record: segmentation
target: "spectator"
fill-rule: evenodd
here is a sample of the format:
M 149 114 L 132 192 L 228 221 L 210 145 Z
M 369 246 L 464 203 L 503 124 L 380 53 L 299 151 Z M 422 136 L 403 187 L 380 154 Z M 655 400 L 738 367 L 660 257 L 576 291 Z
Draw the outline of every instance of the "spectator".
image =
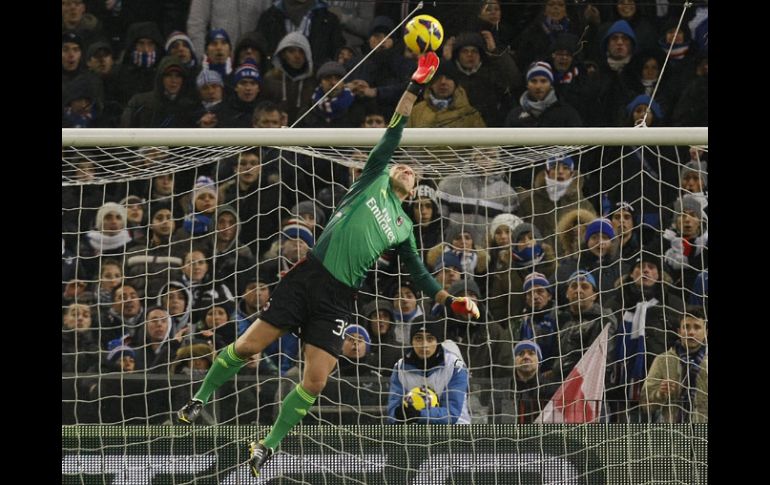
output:
M 242 285 L 241 281 L 245 278 L 248 272 L 253 272 L 256 261 L 249 247 L 241 244 L 238 239 L 241 226 L 237 211 L 229 205 L 219 205 L 216 212 L 216 231 L 214 235 L 213 254 L 212 262 L 214 269 L 214 279 L 218 282 L 222 282 L 229 288 L 238 288 Z
M 268 42 L 269 50 L 277 56 L 281 48 L 281 44 L 288 33 L 297 33 L 305 37 L 312 48 L 312 59 L 319 65 L 330 60 L 335 60 L 335 52 L 345 44 L 339 18 L 329 10 L 329 5 L 322 0 L 285 0 L 280 3 L 275 3 L 260 16 L 256 30 L 264 34 Z
M 706 224 L 707 220 L 703 211 L 703 207 L 699 199 L 690 195 L 686 195 L 674 203 L 674 219 L 670 228 L 665 230 L 662 238 L 667 241 L 668 247 L 665 251 L 665 260 L 666 266 L 674 280 L 674 284 L 681 288 L 691 288 L 698 273 L 703 270 L 708 268 L 708 232 Z
M 700 308 L 688 309 L 681 319 L 679 330 L 680 339 L 671 349 L 655 358 L 642 390 L 641 403 L 646 407 L 654 422 L 681 423 L 704 423 L 708 421 L 708 363 L 707 340 L 707 319 Z
M 554 251 L 548 243 L 543 242 L 542 235 L 538 228 L 528 223 L 523 223 L 516 226 L 511 235 L 511 245 L 507 255 L 499 257 L 498 264 L 491 273 L 490 282 L 489 307 L 494 317 L 499 320 L 504 320 L 521 315 L 525 305 L 523 290 L 524 280 L 531 272 L 538 272 L 549 276 L 554 274 L 556 262 Z
M 598 101 L 600 107 L 596 122 L 601 126 L 610 126 L 616 118 L 616 113 L 637 94 L 634 90 L 634 75 L 627 67 L 632 60 L 636 47 L 636 34 L 626 20 L 619 20 L 612 24 L 601 41 L 599 52 L 600 57 L 596 59 L 599 64 L 599 74 L 601 82 Z
M 205 49 L 205 43 L 206 35 L 212 30 L 223 30 L 236 39 L 253 30 L 261 15 L 270 5 L 269 0 L 258 0 L 245 2 L 238 0 L 192 0 L 189 5 L 189 13 L 187 18 L 186 29 L 190 36 L 195 52 L 203 53 Z
M 258 104 L 265 98 L 261 96 L 262 84 L 262 78 L 253 58 L 247 60 L 237 68 L 232 78 L 235 85 L 235 96 L 231 97 L 222 108 L 221 119 L 220 126 L 231 128 L 247 128 L 252 126 L 254 112 Z
M 312 94 L 312 105 L 316 103 L 324 97 L 323 101 L 319 104 L 302 120 L 301 125 L 307 127 L 319 128 L 354 127 L 358 126 L 363 118 L 363 104 L 358 102 L 350 89 L 343 84 L 337 84 L 347 72 L 343 65 L 335 61 L 328 61 L 319 67 L 316 76 L 318 83 Z
M 411 325 L 405 325 L 415 322 L 420 321 L 425 319 L 425 311 L 421 298 L 418 299 L 418 295 L 421 295 L 410 278 L 400 277 L 398 281 L 394 286 L 391 296 L 394 300 L 394 308 L 395 334 L 396 341 L 403 345 L 408 345 Z
M 127 336 L 130 338 L 136 338 L 140 337 L 138 329 L 143 321 L 144 315 L 144 310 L 143 299 L 140 299 L 139 294 L 133 286 L 124 282 L 124 283 L 114 288 L 112 295 L 112 304 L 108 311 L 100 315 L 100 338 L 103 345 L 109 341 L 122 336 Z
M 158 307 L 151 307 L 147 309 L 142 338 L 137 349 L 137 367 L 154 374 L 167 374 L 168 368 L 179 346 L 179 341 L 172 338 L 171 330 L 172 326 L 169 314 L 166 310 Z
M 193 112 L 195 108 L 189 73 L 183 66 L 178 57 L 171 56 L 163 59 L 158 68 L 154 89 L 133 96 L 129 101 L 122 115 L 121 124 L 122 128 L 187 128 L 194 127 Z
M 218 203 L 218 193 L 217 186 L 213 180 L 207 176 L 201 175 L 196 180 L 187 208 L 182 227 L 177 230 L 174 236 L 180 239 L 192 238 L 193 241 L 199 244 L 210 244 L 208 238 L 204 241 L 201 240 L 210 235 L 216 226 L 215 213 Z
M 277 102 L 282 110 L 286 111 L 288 115 L 287 123 L 292 123 L 311 106 L 311 101 L 314 85 L 310 79 L 314 71 L 314 59 L 308 39 L 299 32 L 292 32 L 284 36 L 278 45 L 272 58 L 273 68 L 266 75 L 264 81 L 264 92 L 267 99 Z
M 512 243 L 511 234 L 516 227 L 523 222 L 519 217 L 512 214 L 504 213 L 494 217 L 490 223 L 489 228 L 489 234 L 488 251 L 490 259 L 489 268 L 497 268 L 501 261 L 509 261 L 510 249 Z
M 201 302 L 201 311 L 198 312 L 199 317 L 198 324 L 198 331 L 194 338 L 206 341 L 210 347 L 218 351 L 229 345 L 235 340 L 236 336 L 237 327 L 235 319 L 231 317 L 234 310 L 233 299 L 225 295 L 221 295 L 211 292 L 205 294 Z
M 503 125 L 504 115 L 510 107 L 511 92 L 518 92 L 522 84 L 522 75 L 511 54 L 496 44 L 493 34 L 487 30 L 479 32 L 464 32 L 455 38 L 450 38 L 444 43 L 443 52 L 444 62 L 452 64 L 456 69 L 455 81 L 465 91 L 472 106 L 479 110 L 486 126 L 498 127 Z
M 73 303 L 66 307 L 62 320 L 62 372 L 69 372 L 77 374 L 97 371 L 99 359 L 99 344 L 95 329 L 92 329 L 92 314 L 91 309 L 88 305 L 80 303 Z
M 389 300 L 381 299 L 374 299 L 364 306 L 361 313 L 364 322 L 368 322 L 362 327 L 368 327 L 371 337 L 371 362 L 378 370 L 380 374 L 390 376 L 395 364 L 403 355 L 403 343 L 396 339 L 395 330 L 395 314 L 393 306 Z
M 470 412 L 468 406 L 469 376 L 468 371 L 461 357 L 443 345 L 444 337 L 443 322 L 428 322 L 413 326 L 411 333 L 411 348 L 405 357 L 399 360 L 394 369 L 391 379 L 388 406 L 388 415 L 390 423 L 409 422 L 449 424 L 470 424 Z M 425 385 L 432 389 L 438 396 L 439 405 L 435 407 L 427 407 L 419 411 L 410 406 L 406 407 L 401 403 L 412 388 Z
M 547 368 L 547 364 L 543 365 L 543 355 L 540 347 L 536 342 L 529 340 L 521 340 L 514 346 L 514 372 L 512 383 L 511 399 L 514 411 L 512 416 L 517 424 L 531 424 L 538 417 L 558 388 L 558 384 L 553 382 L 542 369 Z
M 152 91 L 156 82 L 157 64 L 163 56 L 161 48 L 164 43 L 156 22 L 139 22 L 129 26 L 126 35 L 126 46 L 122 56 L 122 65 L 116 81 L 117 87 L 117 100 L 123 107 L 136 94 Z
M 624 260 L 636 257 L 640 250 L 639 238 L 634 219 L 635 208 L 626 201 L 621 201 L 617 203 L 614 211 L 610 213 L 610 218 L 614 233 L 618 239 L 618 257 Z
M 574 16 L 569 16 L 566 5 L 566 0 L 544 0 L 543 5 L 543 10 L 530 22 L 517 38 L 515 48 L 520 65 L 527 66 L 536 61 L 547 58 L 549 47 L 553 38 L 561 32 L 568 32 L 579 36 L 583 30 L 582 22 Z
M 513 359 L 510 343 L 514 340 L 511 333 L 498 322 L 490 320 L 486 309 L 480 300 L 481 292 L 479 286 L 471 280 L 455 282 L 448 290 L 452 296 L 471 298 L 478 305 L 481 315 L 477 321 L 457 315 L 450 311 L 446 321 L 446 338 L 456 343 L 459 348 L 463 360 L 468 367 L 470 376 L 476 379 L 481 379 L 478 383 L 481 389 L 494 389 L 491 379 L 504 378 L 510 378 Z
M 233 72 L 232 45 L 228 32 L 220 28 L 211 30 L 206 34 L 204 51 L 206 55 L 202 58 L 201 65 L 203 70 L 212 70 L 218 72 L 228 87 L 233 87 L 234 83 L 231 77 Z
M 81 38 L 77 34 L 70 32 L 62 33 L 62 87 L 64 87 L 84 71 L 85 63 L 83 57 L 83 43 Z
M 553 296 L 553 286 L 543 273 L 532 272 L 524 279 L 523 290 L 525 297 L 525 305 L 522 318 L 512 325 L 514 340 L 528 340 L 537 344 L 539 349 L 538 362 L 544 365 L 546 375 L 551 376 L 554 359 L 558 358 L 560 350 L 558 346 L 559 330 L 555 300 Z
M 470 102 L 464 88 L 458 85 L 458 71 L 452 64 L 442 63 L 439 67 L 424 95 L 424 99 L 416 104 L 406 126 L 408 127 L 437 128 L 473 128 L 486 127 L 486 123 L 478 110 Z
M 183 32 L 179 31 L 174 31 L 169 34 L 165 43 L 165 50 L 167 55 L 175 56 L 179 58 L 182 64 L 188 71 L 191 77 L 197 76 L 201 70 L 200 64 L 196 55 L 191 38 Z
M 489 255 L 485 249 L 478 248 L 475 243 L 475 239 L 482 239 L 479 237 L 474 237 L 474 231 L 467 226 L 461 227 L 456 224 L 451 224 L 446 229 L 445 233 L 446 235 L 445 242 L 440 243 L 429 250 L 426 258 L 428 267 L 435 267 L 442 254 L 448 252 L 452 252 L 460 259 L 462 267 L 462 272 L 466 274 L 471 278 L 475 275 L 486 275 L 488 268 Z
M 521 128 L 544 127 L 581 127 L 583 123 L 577 111 L 571 106 L 558 98 L 556 91 L 553 87 L 554 79 L 551 67 L 548 63 L 540 61 L 530 65 L 527 71 L 527 88 L 519 99 L 519 106 L 512 109 L 507 115 L 504 126 Z M 549 0 L 553 1 L 564 1 L 562 0 Z
M 126 227 L 127 214 L 124 206 L 111 202 L 107 202 L 101 206 L 97 212 L 94 229 L 85 233 L 85 241 L 80 247 L 81 263 L 86 266 L 89 274 L 98 274 L 100 259 L 109 256 L 115 258 L 122 264 L 126 251 L 131 239 Z
M 663 272 L 660 263 L 660 251 L 644 250 L 635 261 L 629 273 L 624 275 L 620 281 L 617 299 L 608 305 L 616 314 L 618 325 L 617 333 L 612 337 L 617 339 L 607 394 L 612 401 L 610 405 L 615 412 L 630 413 L 613 418 L 621 422 L 637 422 L 636 407 L 639 403 L 641 387 L 652 362 L 649 356 L 656 356 L 661 354 L 672 345 L 677 330 L 675 322 L 679 321 L 684 308 L 682 300 L 668 284 L 669 276 Z
M 411 211 L 406 211 L 410 216 L 414 223 L 413 229 L 418 250 L 420 249 L 424 261 L 427 255 L 427 251 L 437 245 L 443 240 L 442 228 L 442 210 L 434 188 L 428 185 L 417 185 L 414 198 L 406 203 L 411 206 Z
M 77 34 L 83 41 L 83 48 L 86 49 L 96 40 L 104 37 L 100 20 L 90 13 L 86 13 L 86 5 L 84 0 L 62 0 L 62 33 L 71 32 Z
M 480 3 L 477 18 L 471 22 L 471 30 L 479 32 L 486 31 L 491 32 L 495 44 L 499 51 L 510 51 L 514 40 L 514 34 L 512 26 L 502 18 L 501 11 L 501 5 L 499 0 L 485 0 Z
M 598 124 L 595 118 L 596 107 L 595 102 L 600 86 L 599 79 L 595 69 L 589 70 L 588 65 L 584 62 L 583 45 L 576 35 L 566 32 L 555 35 L 549 49 L 549 61 L 552 68 L 553 80 L 552 84 L 556 94 L 557 98 L 575 109 L 586 126 L 594 126 Z
M 160 288 L 156 298 L 156 305 L 168 311 L 172 324 L 171 335 L 178 335 L 180 331 L 184 330 L 183 335 L 192 335 L 193 331 L 192 310 L 193 298 L 190 289 L 185 286 L 182 282 L 176 281 L 171 281 Z
M 241 65 L 248 59 L 252 59 L 253 63 L 257 66 L 259 72 L 263 75 L 269 71 L 270 65 L 270 60 L 272 52 L 268 50 L 267 40 L 260 32 L 250 31 L 243 34 L 239 37 L 234 50 L 233 58 L 236 65 Z
M 583 355 L 606 325 L 610 325 L 609 335 L 613 335 L 617 327 L 617 321 L 611 310 L 603 307 L 597 300 L 599 294 L 597 284 L 591 273 L 580 270 L 572 274 L 567 281 L 568 288 L 567 292 L 568 308 L 558 312 L 557 320 L 560 326 L 559 347 L 561 351 L 559 359 L 553 365 L 554 380 L 564 381 Z M 611 362 L 615 353 L 614 340 L 608 340 L 607 359 Z
M 193 114 L 193 119 L 197 120 L 195 125 L 202 128 L 210 128 L 217 127 L 220 123 L 220 117 L 225 105 L 222 101 L 224 100 L 224 84 L 221 75 L 215 71 L 207 70 L 202 70 L 196 80 L 200 103 Z
M 584 197 L 583 187 L 584 181 L 571 156 L 556 156 L 548 159 L 543 169 L 535 177 L 531 189 L 521 193 L 519 215 L 524 221 L 529 222 L 538 228 L 545 237 L 544 241 L 554 248 L 557 256 L 561 258 L 570 254 L 557 236 L 557 226 L 562 217 L 574 210 L 581 209 L 595 213 L 593 207 Z M 564 234 L 560 226 L 558 235 Z
M 198 381 L 203 379 L 206 373 L 212 364 L 215 353 L 208 344 L 196 344 L 186 345 L 178 348 L 173 361 L 170 366 L 169 372 L 173 375 L 182 374 L 190 377 L 192 381 Z

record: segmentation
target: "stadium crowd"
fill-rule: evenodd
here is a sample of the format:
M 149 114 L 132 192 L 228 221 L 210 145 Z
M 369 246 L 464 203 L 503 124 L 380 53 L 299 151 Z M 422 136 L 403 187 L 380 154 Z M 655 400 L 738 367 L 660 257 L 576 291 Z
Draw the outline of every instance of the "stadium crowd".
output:
M 414 287 L 394 254 L 383 253 L 358 295 L 357 325 L 350 325 L 329 402 L 352 399 L 351 404 L 386 402 L 393 366 L 410 351 L 415 325 L 432 324 L 469 369 L 471 415 L 492 422 L 532 422 L 605 326 L 609 326 L 603 419 L 615 422 L 707 422 L 708 152 L 697 148 L 621 146 L 570 156 L 554 156 L 538 167 L 500 172 L 491 168 L 503 155 L 498 148 L 479 149 L 474 174 L 423 180 L 403 207 L 413 220 L 415 241 L 427 266 L 447 292 L 477 300 L 483 317 L 473 321 L 437 310 Z M 361 171 L 297 153 L 263 147 L 199 167 L 127 182 L 65 186 L 62 191 L 62 361 L 65 422 L 167 422 L 174 402 L 189 400 L 190 389 L 180 383 L 200 381 L 220 349 L 234 341 L 256 318 L 280 277 L 311 250 L 339 200 Z M 243 2 L 235 0 L 94 1 L 62 0 L 62 127 L 184 128 L 351 127 L 384 127 L 417 64 L 398 34 L 385 38 L 414 6 L 410 2 L 289 0 Z M 441 66 L 409 119 L 409 127 L 519 127 L 708 126 L 708 5 L 691 6 L 677 32 L 681 8 L 622 0 L 601 5 L 552 0 L 530 5 L 486 0 L 425 6 L 444 25 Z M 261 383 L 277 377 L 297 377 L 302 352 L 297 337 L 288 333 L 240 372 Z M 68 160 L 86 182 L 97 168 L 93 159 Z M 340 389 L 364 377 L 382 381 L 364 389 L 372 398 Z M 230 414 L 269 424 L 273 416 L 251 416 L 246 408 Z M 110 375 L 169 376 L 167 380 L 99 378 Z M 150 165 L 165 154 L 147 147 L 141 153 Z

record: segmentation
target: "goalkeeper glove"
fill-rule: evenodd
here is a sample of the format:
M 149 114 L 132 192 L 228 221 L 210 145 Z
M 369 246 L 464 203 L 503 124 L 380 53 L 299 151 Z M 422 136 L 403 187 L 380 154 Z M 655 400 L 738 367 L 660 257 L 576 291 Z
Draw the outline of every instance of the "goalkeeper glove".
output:
M 456 297 L 448 296 L 443 304 L 452 311 L 455 315 L 462 316 L 472 316 L 477 319 L 480 317 L 480 312 L 478 306 L 472 299 L 465 297 Z
M 439 58 L 434 52 L 430 51 L 419 57 L 418 62 L 418 67 L 411 77 L 411 81 L 407 87 L 407 91 L 419 96 L 423 86 L 430 82 L 438 68 L 439 64 Z

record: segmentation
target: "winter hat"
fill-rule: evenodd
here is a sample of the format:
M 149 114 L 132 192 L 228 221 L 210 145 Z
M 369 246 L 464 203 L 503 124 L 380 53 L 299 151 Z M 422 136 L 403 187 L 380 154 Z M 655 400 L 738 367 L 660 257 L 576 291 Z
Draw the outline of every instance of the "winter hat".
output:
M 526 350 L 534 350 L 540 362 L 543 358 L 541 349 L 539 345 L 535 342 L 530 340 L 523 340 L 516 344 L 514 348 L 514 357 L 520 352 Z
M 512 214 L 504 213 L 498 215 L 494 217 L 490 223 L 490 239 L 493 239 L 495 233 L 499 227 L 504 225 L 508 227 L 511 234 L 512 234 L 515 228 L 523 222 L 521 218 Z
M 282 228 L 282 234 L 284 239 L 301 239 L 311 248 L 314 246 L 315 240 L 312 232 L 303 222 L 297 219 L 289 219 L 286 224 Z
M 208 69 L 203 69 L 197 77 L 196 82 L 197 88 L 199 89 L 206 85 L 218 85 L 224 87 L 222 76 L 216 71 Z
M 181 31 L 175 31 L 168 35 L 164 48 L 167 53 L 171 47 L 176 41 L 181 40 L 185 43 L 190 50 L 193 52 L 192 41 L 188 35 Z
M 301 217 L 302 214 L 310 214 L 314 215 L 317 225 L 324 226 L 326 222 L 326 214 L 312 201 L 308 200 L 299 203 L 292 207 L 291 211 L 291 215 L 297 217 Z
M 222 307 L 225 311 L 229 320 L 235 309 L 235 303 L 231 296 L 215 289 L 205 290 L 200 297 L 200 301 L 196 309 L 196 320 L 203 321 L 211 308 L 218 307 Z
M 69 43 L 74 43 L 78 45 L 82 49 L 83 45 L 83 41 L 80 36 L 73 32 L 66 32 L 62 34 L 62 44 Z
M 577 270 L 568 278 L 567 282 L 568 286 L 573 280 L 577 280 L 578 282 L 582 280 L 586 281 L 592 285 L 595 290 L 598 289 L 595 278 L 593 276 L 590 272 L 583 270 Z
M 373 20 L 370 26 L 369 31 L 369 37 L 377 33 L 383 33 L 387 35 L 395 26 L 393 21 L 390 17 L 386 16 L 376 16 Z
M 413 203 L 417 202 L 419 198 L 429 198 L 437 207 L 438 201 L 435 189 L 430 186 L 421 184 L 416 187 L 415 195 L 411 202 Z
M 189 361 L 200 358 L 208 360 L 210 365 L 213 365 L 214 352 L 208 344 L 202 343 L 187 345 L 179 348 L 176 352 L 173 364 L 172 365 L 172 374 L 175 374 L 180 365 L 191 365 L 187 361 Z
M 442 254 L 441 259 L 437 262 L 434 269 L 434 273 L 439 271 L 446 267 L 452 267 L 461 272 L 463 271 L 462 267 L 462 263 L 459 256 L 452 251 L 447 251 Z
M 569 52 L 574 56 L 579 47 L 579 38 L 574 34 L 567 32 L 561 32 L 554 37 L 550 45 L 549 52 L 550 53 L 561 50 L 565 50 Z
M 532 233 L 533 238 L 536 240 L 542 240 L 542 235 L 539 229 L 535 226 L 529 223 L 521 223 L 515 227 L 511 233 L 511 239 L 512 243 L 517 243 L 524 234 L 528 233 Z
M 443 321 L 427 321 L 423 322 L 412 323 L 410 333 L 410 342 L 415 335 L 420 332 L 424 332 L 432 335 L 436 337 L 439 343 L 443 342 L 445 338 L 445 326 Z
M 371 301 L 364 306 L 362 310 L 361 315 L 367 319 L 370 319 L 370 315 L 376 311 L 380 311 L 381 310 L 390 313 L 392 321 L 394 318 L 394 310 L 393 305 L 389 300 L 381 299 L 377 299 Z
M 215 40 L 223 40 L 232 47 L 232 44 L 228 34 L 224 29 L 220 28 L 218 29 L 214 29 L 208 32 L 205 39 L 205 47 Z
M 97 41 L 90 45 L 87 49 L 85 59 L 90 59 L 95 56 L 101 51 L 107 51 L 108 54 L 113 54 L 113 50 L 109 43 L 102 41 Z
M 652 100 L 650 96 L 645 94 L 642 94 L 633 99 L 626 107 L 626 115 L 630 117 L 633 112 L 638 106 L 643 104 L 647 105 L 654 115 L 658 120 L 662 120 L 664 116 L 663 110 L 657 101 Z
M 478 32 L 463 32 L 456 37 L 453 46 L 453 59 L 457 59 L 461 49 L 468 46 L 476 48 L 483 58 L 486 54 L 485 43 L 480 33 Z
M 455 296 L 459 296 L 463 292 L 472 292 L 479 298 L 481 297 L 481 293 L 479 285 L 472 279 L 465 280 L 461 280 L 454 283 L 447 290 L 450 295 Z
M 610 220 L 605 218 L 596 218 L 587 225 L 584 240 L 586 243 L 590 238 L 591 236 L 597 233 L 602 233 L 606 235 L 611 239 L 615 237 L 615 234 Z
M 261 78 L 260 73 L 255 60 L 251 58 L 247 58 L 235 71 L 234 78 L 234 82 L 237 84 L 240 80 L 247 79 L 252 79 L 259 84 L 261 82 Z
M 572 157 L 568 156 L 555 156 L 547 159 L 546 164 L 546 169 L 551 170 L 558 162 L 568 167 L 570 170 L 574 170 L 574 161 Z
M 327 61 L 319 68 L 317 72 L 316 77 L 319 81 L 325 77 L 335 75 L 340 78 L 344 77 L 347 72 L 343 65 L 335 61 Z
M 701 161 L 693 160 L 686 164 L 682 169 L 680 175 L 681 180 L 691 173 L 696 173 L 700 177 L 704 190 L 707 186 L 708 176 L 708 165 L 706 161 Z
M 370 336 L 368 332 L 363 326 L 357 324 L 353 324 L 345 328 L 344 334 L 346 336 L 352 334 L 357 334 L 363 338 L 366 343 L 366 348 L 367 354 L 370 350 L 371 342 Z
M 118 213 L 121 217 L 125 224 L 127 220 L 127 211 L 125 206 L 112 202 L 107 202 L 100 207 L 97 212 L 96 216 L 96 220 L 95 224 L 96 230 L 101 231 L 103 226 L 103 219 L 110 213 Z
M 538 61 L 531 64 L 527 72 L 527 81 L 531 80 L 533 77 L 540 76 L 546 77 L 549 81 L 549 82 L 553 83 L 553 75 L 552 70 L 549 64 L 543 61 Z
M 125 355 L 129 356 L 136 359 L 136 355 L 134 349 L 124 344 L 119 344 L 121 345 L 116 346 L 109 351 L 107 358 L 107 360 L 113 363 L 120 359 Z
M 629 275 L 635 268 L 643 263 L 650 263 L 655 265 L 660 273 L 662 271 L 662 267 L 660 259 L 662 253 L 660 249 L 656 248 L 654 244 L 652 244 L 647 247 L 643 248 L 634 260 L 628 271 Z M 663 275 L 661 274 L 661 280 Z
M 675 213 L 678 214 L 689 212 L 695 213 L 699 217 L 703 217 L 703 207 L 699 199 L 689 194 L 688 194 L 675 201 L 673 208 Z
M 112 361 L 117 356 L 121 356 L 125 353 L 135 358 L 135 351 L 128 344 L 132 341 L 129 333 L 122 336 L 108 341 L 107 346 L 108 353 L 107 358 L 108 361 Z
M 625 201 L 621 201 L 616 203 L 615 207 L 617 207 L 611 213 L 611 214 L 622 210 L 625 211 L 629 212 L 633 214 L 635 211 L 634 207 L 629 203 Z
M 212 194 L 216 199 L 218 195 L 215 182 L 210 177 L 206 176 L 200 176 L 196 179 L 193 191 L 193 195 L 192 199 L 194 207 L 195 200 L 204 193 L 208 193 Z
M 523 291 L 528 292 L 533 286 L 537 286 L 542 287 L 546 289 L 551 293 L 550 282 L 544 274 L 538 272 L 534 272 L 526 276 L 523 285 Z

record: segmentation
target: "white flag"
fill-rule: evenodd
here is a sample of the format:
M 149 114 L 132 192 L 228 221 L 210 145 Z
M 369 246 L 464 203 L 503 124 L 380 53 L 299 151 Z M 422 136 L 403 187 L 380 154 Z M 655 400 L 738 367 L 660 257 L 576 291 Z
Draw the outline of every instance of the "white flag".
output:
M 607 343 L 610 324 L 607 324 L 571 372 L 535 421 L 535 423 L 586 423 L 597 422 L 599 415 L 599 406 L 604 396 L 604 383 L 607 353 Z

